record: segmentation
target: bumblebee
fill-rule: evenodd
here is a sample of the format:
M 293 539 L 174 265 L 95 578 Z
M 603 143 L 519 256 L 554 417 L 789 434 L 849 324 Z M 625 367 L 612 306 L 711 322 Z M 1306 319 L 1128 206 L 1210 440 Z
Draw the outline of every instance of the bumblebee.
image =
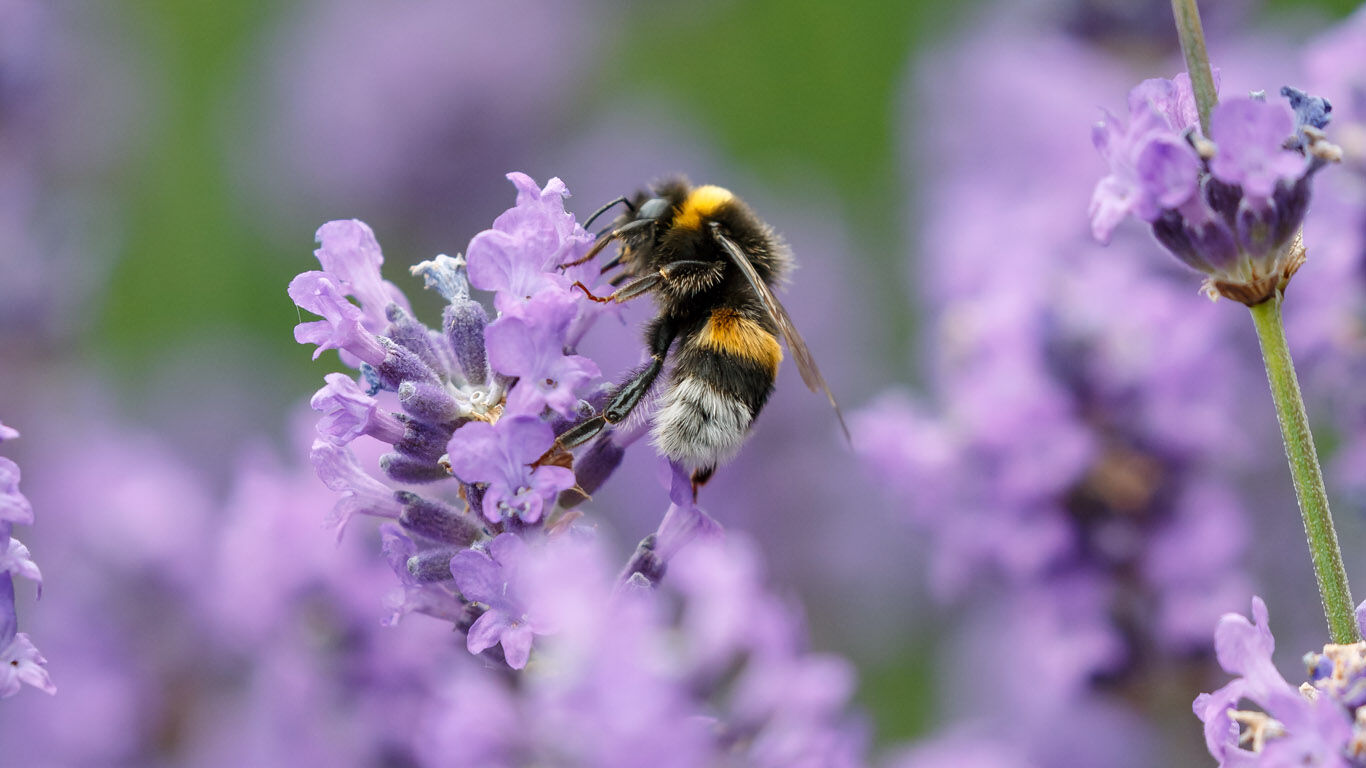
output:
M 599 235 L 589 252 L 565 267 L 588 263 L 613 242 L 619 243 L 617 254 L 602 267 L 602 274 L 620 270 L 612 279 L 613 293 L 597 297 L 581 281 L 574 284 L 596 302 L 623 302 L 652 293 L 659 312 L 643 329 L 650 359 L 622 382 L 600 413 L 571 427 L 556 440 L 565 451 L 583 444 L 609 426 L 621 422 L 642 403 L 670 359 L 672 364 L 651 425 L 652 442 L 662 455 L 691 469 L 693 493 L 710 478 L 718 465 L 737 454 L 755 418 L 770 397 L 783 354 L 779 336 L 785 341 L 808 388 L 826 395 L 847 438 L 848 432 L 831 391 L 773 289 L 791 268 L 791 256 L 783 240 L 728 189 L 710 185 L 693 187 L 681 177 L 658 182 L 649 190 L 610 202 L 591 217 L 586 225 L 615 205 L 624 204 L 628 210 Z

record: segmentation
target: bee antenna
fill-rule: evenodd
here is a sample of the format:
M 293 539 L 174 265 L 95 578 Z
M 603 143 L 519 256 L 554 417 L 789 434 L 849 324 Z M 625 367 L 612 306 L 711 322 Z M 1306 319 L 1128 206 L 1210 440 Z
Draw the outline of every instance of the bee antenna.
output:
M 625 196 L 621 196 L 607 203 L 598 209 L 587 219 L 583 225 L 585 229 L 589 229 L 595 220 L 613 207 L 619 204 L 625 204 L 634 212 L 634 207 Z

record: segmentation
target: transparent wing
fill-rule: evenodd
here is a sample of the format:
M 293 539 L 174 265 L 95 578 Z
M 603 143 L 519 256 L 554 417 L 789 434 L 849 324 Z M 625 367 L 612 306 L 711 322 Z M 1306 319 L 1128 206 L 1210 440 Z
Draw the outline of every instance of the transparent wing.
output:
M 763 280 L 743 250 L 721 232 L 717 222 L 710 225 L 713 236 L 728 254 L 733 262 L 740 270 L 778 327 L 795 361 L 803 381 L 812 392 L 824 392 L 836 415 L 845 437 L 852 442 L 841 412 L 833 394 L 818 367 L 809 349 L 793 324 L 786 310 Z

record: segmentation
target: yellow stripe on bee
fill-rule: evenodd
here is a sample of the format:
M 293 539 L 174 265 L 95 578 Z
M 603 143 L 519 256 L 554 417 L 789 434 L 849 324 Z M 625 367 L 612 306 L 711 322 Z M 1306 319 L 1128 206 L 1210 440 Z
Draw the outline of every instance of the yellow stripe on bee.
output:
M 699 229 L 704 218 L 712 216 L 722 206 L 735 198 L 729 190 L 713 185 L 707 185 L 693 189 L 684 200 L 673 220 L 673 226 L 688 229 Z
M 775 375 L 783 354 L 776 337 L 756 322 L 730 309 L 719 309 L 714 311 L 698 337 L 699 346 L 757 362 Z

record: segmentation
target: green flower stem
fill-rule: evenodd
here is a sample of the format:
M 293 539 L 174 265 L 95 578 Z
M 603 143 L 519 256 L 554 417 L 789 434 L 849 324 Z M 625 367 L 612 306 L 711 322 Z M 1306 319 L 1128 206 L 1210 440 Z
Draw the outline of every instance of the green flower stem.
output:
M 1202 134 L 1210 137 L 1210 113 L 1217 100 L 1217 92 L 1214 85 L 1210 63 L 1196 0 L 1172 0 L 1172 8 L 1184 57 L 1196 100 Z
M 1332 642 L 1342 644 L 1360 642 L 1362 638 L 1355 619 L 1354 608 L 1314 443 L 1285 335 L 1280 307 L 1282 295 L 1278 290 L 1274 297 L 1250 308 L 1263 356 L 1282 434 Z

